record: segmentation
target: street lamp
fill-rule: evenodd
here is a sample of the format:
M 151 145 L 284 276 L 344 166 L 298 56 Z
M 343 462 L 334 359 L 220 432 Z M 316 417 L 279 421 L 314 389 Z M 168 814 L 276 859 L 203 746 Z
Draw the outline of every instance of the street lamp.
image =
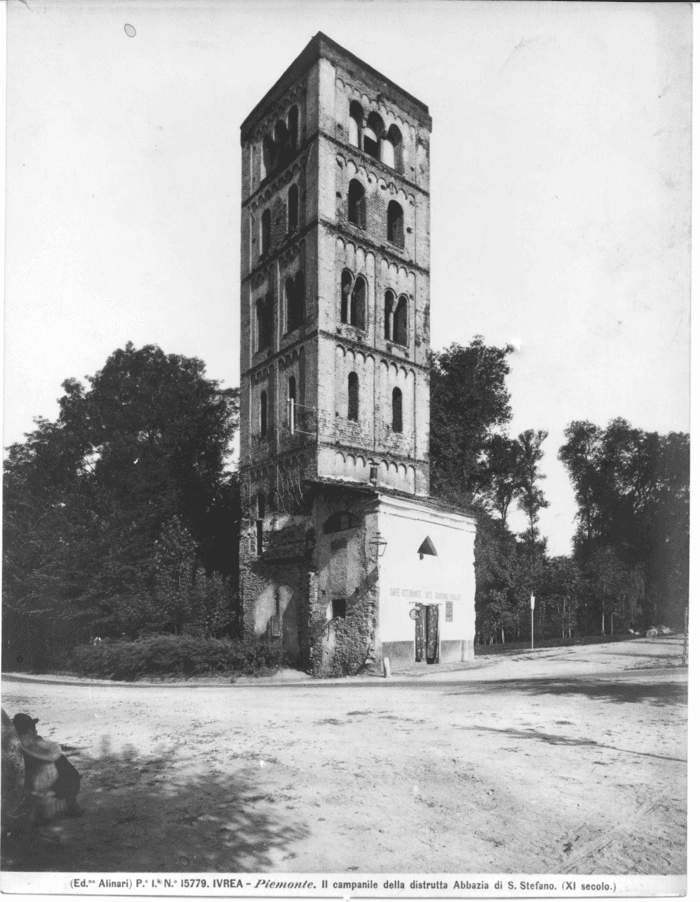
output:
M 370 545 L 376 548 L 377 554 L 377 558 L 381 557 L 384 553 L 388 544 L 386 540 L 382 537 L 381 533 L 377 530 L 374 534 L 373 538 L 369 542 Z

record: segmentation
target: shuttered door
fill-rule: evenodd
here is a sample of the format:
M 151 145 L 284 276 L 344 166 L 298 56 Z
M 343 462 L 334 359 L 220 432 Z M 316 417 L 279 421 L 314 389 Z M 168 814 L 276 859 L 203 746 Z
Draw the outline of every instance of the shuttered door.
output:
M 427 631 L 426 654 L 426 659 L 429 664 L 436 663 L 439 658 L 439 609 L 438 605 L 429 605 L 427 608 Z

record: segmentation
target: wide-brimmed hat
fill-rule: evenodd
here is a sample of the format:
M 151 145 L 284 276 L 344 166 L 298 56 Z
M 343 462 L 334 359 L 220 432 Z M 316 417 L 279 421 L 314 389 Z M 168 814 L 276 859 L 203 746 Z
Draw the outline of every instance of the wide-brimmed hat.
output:
M 39 719 L 20 713 L 14 716 L 13 721 L 18 734 L 22 751 L 31 758 L 46 762 L 54 762 L 63 755 L 60 744 L 42 738 L 35 733 L 34 728 Z
M 19 734 L 32 730 L 38 722 L 40 718 L 32 718 L 28 715 L 24 713 L 19 713 L 14 716 L 13 722 Z

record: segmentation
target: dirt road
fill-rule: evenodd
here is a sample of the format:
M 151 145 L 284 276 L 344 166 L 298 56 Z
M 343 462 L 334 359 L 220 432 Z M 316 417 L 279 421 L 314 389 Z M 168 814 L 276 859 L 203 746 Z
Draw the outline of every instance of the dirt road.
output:
M 39 732 L 58 741 L 83 774 L 84 817 L 43 828 L 56 842 L 38 842 L 30 860 L 6 848 L 5 868 L 64 871 L 573 873 L 685 874 L 687 670 L 679 667 L 680 644 L 673 640 L 639 640 L 631 643 L 550 650 L 514 656 L 481 658 L 477 669 L 445 671 L 383 682 L 352 679 L 327 683 L 181 686 L 99 685 L 4 681 L 3 706 L 10 715 L 22 710 L 40 718 Z

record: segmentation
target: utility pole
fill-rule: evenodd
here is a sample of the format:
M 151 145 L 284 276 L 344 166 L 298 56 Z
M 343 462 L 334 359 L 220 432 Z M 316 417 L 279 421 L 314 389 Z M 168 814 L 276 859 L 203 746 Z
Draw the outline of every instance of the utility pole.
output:
M 531 650 L 534 650 L 534 619 L 535 597 L 531 592 L 530 602 L 531 610 Z

